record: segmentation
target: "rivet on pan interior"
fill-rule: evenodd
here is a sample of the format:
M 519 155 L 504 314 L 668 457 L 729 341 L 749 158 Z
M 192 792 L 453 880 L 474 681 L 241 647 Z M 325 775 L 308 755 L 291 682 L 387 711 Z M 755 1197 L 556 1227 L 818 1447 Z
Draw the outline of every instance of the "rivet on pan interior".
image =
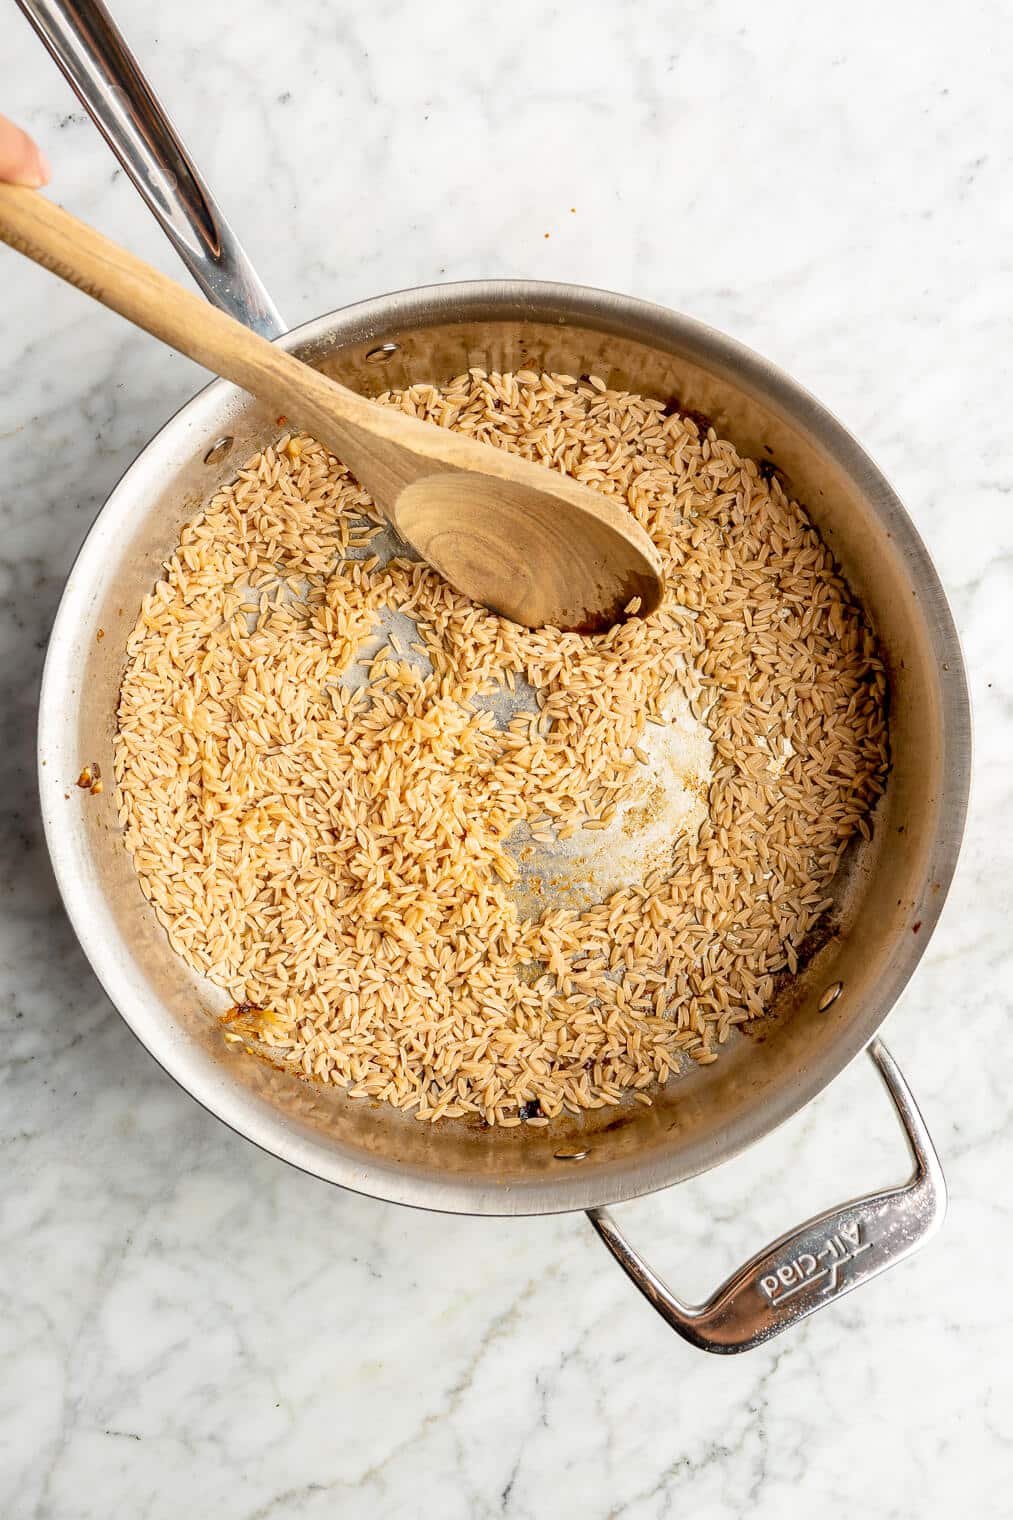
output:
M 229 434 L 218 439 L 210 448 L 204 457 L 204 463 L 209 465 L 217 463 L 227 455 L 234 443 L 234 437 Z
M 837 999 L 840 995 L 843 989 L 843 983 L 839 981 L 828 986 L 824 991 L 818 1002 L 817 1006 L 819 1011 L 826 1011 Z
M 366 362 L 373 363 L 384 362 L 399 350 L 400 346 L 397 342 L 389 342 L 368 351 L 365 356 Z
M 579 1161 L 585 1159 L 590 1153 L 589 1148 L 569 1147 L 563 1147 L 554 1152 L 555 1159 L 567 1161 Z

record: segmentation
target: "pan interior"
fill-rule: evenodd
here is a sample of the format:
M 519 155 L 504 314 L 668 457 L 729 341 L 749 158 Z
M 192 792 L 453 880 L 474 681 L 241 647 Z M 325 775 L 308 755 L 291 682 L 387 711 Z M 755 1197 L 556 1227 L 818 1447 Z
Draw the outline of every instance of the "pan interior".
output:
M 117 828 L 111 787 L 95 797 L 71 785 L 83 764 L 96 762 L 111 777 L 114 716 L 127 632 L 182 524 L 254 452 L 279 434 L 276 420 L 232 387 L 217 381 L 184 409 L 138 458 L 100 515 L 73 571 L 53 635 L 43 691 L 40 734 L 43 811 L 58 880 L 82 943 L 117 1007 L 152 1053 L 196 1097 L 249 1138 L 322 1177 L 392 1200 L 463 1212 L 545 1212 L 617 1201 L 683 1178 L 719 1162 L 781 1121 L 818 1091 L 870 1038 L 910 975 L 941 905 L 960 841 L 967 776 L 967 707 L 959 652 L 941 589 L 913 527 L 885 482 L 854 442 L 801 390 L 757 357 L 688 320 L 623 298 L 559 287 L 476 285 L 407 293 L 322 318 L 282 340 L 315 365 L 368 395 L 421 380 L 443 383 L 470 366 L 599 374 L 608 383 L 672 402 L 704 416 L 743 453 L 776 466 L 788 493 L 804 503 L 876 627 L 890 674 L 891 777 L 875 814 L 873 839 L 851 849 L 833 887 L 835 902 L 796 977 L 784 983 L 770 1014 L 733 1038 L 715 1065 L 692 1069 L 657 1094 L 652 1109 L 633 1103 L 555 1121 L 547 1129 L 494 1130 L 460 1121 L 430 1125 L 281 1073 L 225 1041 L 214 1014 L 223 997 L 176 959 L 142 896 Z M 823 1012 L 817 1005 L 838 981 L 844 990 Z

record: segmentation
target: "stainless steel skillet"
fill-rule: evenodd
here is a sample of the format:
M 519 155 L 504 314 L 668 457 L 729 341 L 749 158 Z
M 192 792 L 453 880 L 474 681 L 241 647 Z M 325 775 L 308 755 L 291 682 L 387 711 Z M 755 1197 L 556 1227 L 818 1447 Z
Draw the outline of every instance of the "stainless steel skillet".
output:
M 916 531 L 885 480 L 849 434 L 791 379 L 739 345 L 687 318 L 633 299 L 578 287 L 501 280 L 400 292 L 318 318 L 288 333 L 101 5 L 20 2 L 209 298 L 353 387 L 372 393 L 421 378 L 441 382 L 473 364 L 602 373 L 607 380 L 705 413 L 744 452 L 776 464 L 792 494 L 805 503 L 876 625 L 890 669 L 892 772 L 870 842 L 852 853 L 838 881 L 826 931 L 767 1018 L 735 1041 L 718 1062 L 668 1085 L 652 1109 L 606 1110 L 533 1133 L 424 1125 L 303 1084 L 227 1046 L 213 1014 L 217 995 L 176 960 L 146 907 L 118 837 L 111 796 L 91 797 L 68 785 L 87 760 L 111 770 L 112 723 L 123 660 L 121 639 L 184 519 L 276 430 L 275 420 L 223 381 L 212 384 L 180 411 L 137 458 L 100 512 L 70 576 L 51 638 L 39 711 L 42 811 L 57 879 L 81 943 L 115 1005 L 152 1054 L 198 1101 L 260 1146 L 322 1178 L 382 1199 L 460 1213 L 513 1214 L 585 1210 L 616 1257 L 678 1332 L 710 1350 L 736 1351 L 758 1343 L 910 1253 L 941 1221 L 945 1194 L 939 1163 L 906 1085 L 875 1034 L 923 954 L 952 875 L 964 822 L 970 763 L 969 711 L 962 660 L 945 595 Z M 680 1304 L 625 1242 L 606 1206 L 682 1180 L 728 1158 L 800 1109 L 866 1046 L 886 1083 L 916 1157 L 911 1183 L 834 1210 L 767 1248 L 699 1309 Z

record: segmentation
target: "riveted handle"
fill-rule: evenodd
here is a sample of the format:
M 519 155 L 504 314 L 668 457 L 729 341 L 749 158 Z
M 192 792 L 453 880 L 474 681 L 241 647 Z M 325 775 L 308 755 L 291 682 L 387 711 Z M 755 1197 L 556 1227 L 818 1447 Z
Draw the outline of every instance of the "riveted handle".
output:
M 101 0 L 16 0 L 208 300 L 263 336 L 275 338 L 287 329 L 246 254 Z
M 760 1344 L 903 1260 L 926 1242 L 943 1221 L 946 1204 L 945 1181 L 938 1156 L 913 1097 L 897 1065 L 878 1039 L 868 1049 L 891 1097 L 915 1162 L 914 1174 L 905 1185 L 858 1199 L 819 1215 L 767 1246 L 731 1277 L 702 1305 L 686 1305 L 678 1299 L 630 1244 L 606 1209 L 589 1210 L 589 1219 L 617 1261 L 671 1327 L 693 1345 L 715 1353 L 736 1353 Z

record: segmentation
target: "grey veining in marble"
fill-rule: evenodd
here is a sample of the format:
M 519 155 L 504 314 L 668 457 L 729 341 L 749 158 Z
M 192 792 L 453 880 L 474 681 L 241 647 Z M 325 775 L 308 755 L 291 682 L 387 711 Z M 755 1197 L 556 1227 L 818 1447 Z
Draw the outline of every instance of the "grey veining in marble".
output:
M 42 652 L 63 579 L 93 513 L 146 438 L 202 380 L 199 370 L 0 250 L 0 607 L 2 622 L 0 1129 L 5 1161 L 0 1188 L 0 1515 L 18 1520 L 215 1516 L 217 1520 L 320 1520 L 324 1517 L 734 1517 L 1008 1517 L 1013 1469 L 1010 1285 L 1013 742 L 1013 472 L 1011 468 L 1013 11 L 985 0 L 959 6 L 770 4 L 423 6 L 268 5 L 118 0 L 122 23 L 289 322 L 392 287 L 494 274 L 557 278 L 628 290 L 689 312 L 741 338 L 798 376 L 854 429 L 899 488 L 939 564 L 965 639 L 976 711 L 977 756 L 972 815 L 958 880 L 926 959 L 885 1030 L 932 1124 L 952 1188 L 946 1229 L 924 1254 L 768 1347 L 736 1360 L 709 1359 L 681 1344 L 634 1293 L 578 1217 L 503 1223 L 412 1214 L 328 1189 L 255 1151 L 197 1108 L 158 1071 L 102 996 L 59 910 L 36 818 L 32 727 Z M 903 1173 L 907 1160 L 877 1082 L 861 1061 L 804 1114 L 735 1163 L 622 1215 L 685 1296 L 703 1292 L 771 1235 L 820 1207 Z M 173 274 L 172 254 L 14 7 L 0 18 L 0 108 L 35 132 L 54 163 L 56 197 Z

